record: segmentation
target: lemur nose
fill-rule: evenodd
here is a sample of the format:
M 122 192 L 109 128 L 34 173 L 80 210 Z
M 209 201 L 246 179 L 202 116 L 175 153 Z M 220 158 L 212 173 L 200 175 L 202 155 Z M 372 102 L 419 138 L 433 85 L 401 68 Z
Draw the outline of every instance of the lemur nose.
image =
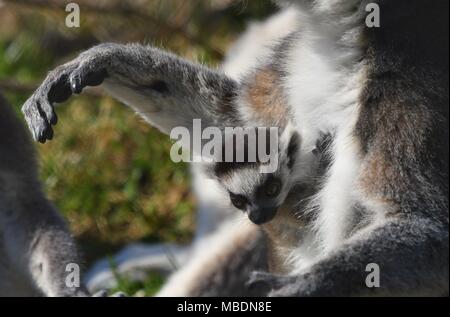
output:
M 272 220 L 275 216 L 278 209 L 278 207 L 257 207 L 250 209 L 248 212 L 248 216 L 250 220 L 251 221 L 256 224 L 259 225 L 266 223 Z

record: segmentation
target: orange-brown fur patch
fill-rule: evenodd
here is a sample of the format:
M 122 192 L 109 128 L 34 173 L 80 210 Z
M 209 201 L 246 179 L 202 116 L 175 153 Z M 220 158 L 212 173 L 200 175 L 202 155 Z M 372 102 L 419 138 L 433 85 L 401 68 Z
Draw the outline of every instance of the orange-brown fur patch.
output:
M 247 90 L 245 95 L 245 99 L 249 107 L 253 112 L 254 117 L 258 120 L 260 120 L 268 125 L 272 125 L 276 126 L 285 124 L 287 116 L 287 103 L 280 84 L 281 80 L 280 75 L 275 71 L 269 67 L 264 69 L 257 71 L 251 79 L 247 86 Z

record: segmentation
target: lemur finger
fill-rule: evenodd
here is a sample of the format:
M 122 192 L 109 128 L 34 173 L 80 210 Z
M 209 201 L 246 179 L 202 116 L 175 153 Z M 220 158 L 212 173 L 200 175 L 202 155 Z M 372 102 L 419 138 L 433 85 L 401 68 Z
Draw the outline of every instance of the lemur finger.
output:
M 53 112 L 52 108 L 46 99 L 47 98 L 40 98 L 36 103 L 36 107 L 38 110 L 40 117 L 41 119 L 42 117 L 42 122 L 40 132 L 38 136 L 38 141 L 44 144 L 46 140 L 51 140 L 53 137 L 53 130 L 49 119 L 49 115 L 52 116 L 51 112 Z
M 53 103 L 67 100 L 71 94 L 70 86 L 68 80 L 68 74 L 73 70 L 77 63 L 72 62 L 61 66 L 50 72 L 44 81 L 31 97 L 27 100 L 22 108 L 23 114 L 35 140 L 42 143 L 53 138 L 53 130 L 51 126 L 57 123 L 57 116 L 54 110 Z
M 81 93 L 83 89 L 87 86 L 97 86 L 101 84 L 107 75 L 106 69 L 102 68 L 98 69 L 94 69 L 90 67 L 85 67 L 81 66 L 73 71 L 69 78 L 71 91 L 76 94 Z
M 53 136 L 53 132 L 51 127 L 47 120 L 45 113 L 44 114 L 42 110 L 38 100 L 32 96 L 30 99 L 28 99 L 22 108 L 22 111 L 25 117 L 25 119 L 32 133 L 33 138 L 41 143 L 45 143 L 47 136 Z
M 50 125 L 55 125 L 57 122 L 57 117 L 54 108 L 47 98 L 40 98 L 39 104 L 39 108 L 41 111 L 41 115 L 45 117 Z

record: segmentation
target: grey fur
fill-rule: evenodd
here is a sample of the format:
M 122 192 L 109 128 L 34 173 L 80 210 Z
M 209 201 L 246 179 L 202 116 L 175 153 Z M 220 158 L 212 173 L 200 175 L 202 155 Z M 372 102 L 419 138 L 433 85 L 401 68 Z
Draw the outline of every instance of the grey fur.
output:
M 68 231 L 65 223 L 43 193 L 37 174 L 37 167 L 34 150 L 28 134 L 5 99 L 0 95 L 0 296 L 86 296 L 87 292 L 82 288 L 69 288 L 64 284 L 67 274 L 65 270 L 68 263 L 74 263 L 82 265 L 75 243 Z
M 444 29 L 437 21 L 448 21 L 448 3 L 441 1 L 431 9 L 420 1 L 397 1 L 380 1 L 380 6 L 384 6 L 384 28 L 365 30 L 361 43 L 367 43 L 362 58 L 367 66 L 367 82 L 360 96 L 361 108 L 354 135 L 359 145 L 362 158 L 361 185 L 366 190 L 363 202 L 379 199 L 386 203 L 386 221 L 379 225 L 372 223 L 354 230 L 342 246 L 300 274 L 285 276 L 256 273 L 251 281 L 265 283 L 273 296 L 416 295 L 448 295 L 448 57 L 448 27 Z M 23 112 L 36 139 L 42 142 L 52 137 L 51 125 L 55 123 L 52 102 L 67 99 L 71 91 L 78 93 L 87 85 L 98 85 L 105 76 L 106 88 L 115 96 L 134 108 L 149 121 L 166 133 L 174 126 L 190 126 L 193 118 L 202 118 L 205 123 L 216 126 L 233 126 L 242 121 L 237 115 L 235 102 L 239 93 L 238 84 L 220 73 L 185 61 L 177 57 L 153 48 L 136 45 L 107 44 L 98 46 L 82 54 L 75 60 L 53 71 L 23 107 Z M 299 1 L 318 21 L 326 21 L 362 24 L 364 1 L 341 1 L 342 6 L 335 8 L 313 1 Z M 372 262 L 378 263 L 382 271 L 382 287 L 370 289 L 365 285 L 365 266 Z M 374 159 L 384 167 L 380 172 L 372 164 Z M 54 99 L 55 91 L 64 91 L 63 98 Z M 275 64 L 284 65 L 287 61 L 279 60 Z
M 169 133 L 173 127 L 182 126 L 192 129 L 192 118 L 201 118 L 203 126 L 235 126 L 238 122 L 233 108 L 237 84 L 221 73 L 186 61 L 174 55 L 148 46 L 111 44 L 101 44 L 83 53 L 76 59 L 52 71 L 34 94 L 25 104 L 22 110 L 35 139 L 44 142 L 53 136 L 52 124 L 56 124 L 56 115 L 53 108 L 53 103 L 65 101 L 73 93 L 80 93 L 84 87 L 98 85 L 105 80 L 105 88 L 114 96 L 128 104 L 165 133 Z M 145 100 L 145 104 L 138 104 L 140 100 Z
M 262 273 L 256 273 L 251 277 L 251 282 L 267 283 L 274 290 L 270 292 L 270 296 L 405 296 L 443 296 L 448 295 L 448 253 L 444 252 L 448 245 L 448 237 L 443 233 L 449 229 L 438 225 L 429 219 L 419 217 L 414 219 L 394 219 L 383 226 L 372 231 L 369 236 L 347 244 L 340 250 L 315 265 L 307 273 L 297 276 L 279 276 Z M 368 263 L 375 263 L 379 265 L 381 272 L 381 288 L 368 288 L 364 282 L 368 274 L 365 270 Z
M 259 283 L 266 281 L 274 296 L 354 296 L 379 295 L 437 296 L 448 295 L 449 279 L 448 245 L 448 1 L 438 1 L 431 8 L 421 1 L 377 1 L 382 11 L 382 28 L 365 29 L 364 35 L 367 46 L 364 58 L 368 67 L 368 82 L 361 96 L 361 111 L 354 135 L 360 141 L 363 158 L 362 172 L 370 174 L 373 160 L 384 163 L 383 168 L 363 178 L 371 192 L 366 194 L 367 200 L 377 197 L 388 202 L 388 221 L 379 226 L 373 225 L 356 233 L 340 248 L 313 266 L 305 273 L 295 276 L 276 276 L 264 273 L 256 273 L 251 279 Z M 293 1 L 309 8 L 313 15 L 326 20 L 332 13 L 337 21 L 351 15 L 359 16 L 364 1 L 353 1 L 354 8 L 343 6 L 336 7 L 317 5 L 318 1 L 300 1 Z M 367 288 L 364 282 L 366 275 L 365 266 L 374 261 L 381 269 L 381 288 Z M 349 5 L 352 1 L 342 1 Z

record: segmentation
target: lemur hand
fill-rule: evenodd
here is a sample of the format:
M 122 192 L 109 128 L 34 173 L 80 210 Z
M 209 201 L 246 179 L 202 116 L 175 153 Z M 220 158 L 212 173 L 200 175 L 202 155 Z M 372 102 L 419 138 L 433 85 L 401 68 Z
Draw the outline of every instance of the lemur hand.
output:
M 78 94 L 87 86 L 95 86 L 100 85 L 108 74 L 106 68 L 109 59 L 117 46 L 113 44 L 106 44 L 97 46 L 80 54 L 77 58 L 51 71 L 43 82 L 21 108 L 27 123 L 35 140 L 44 143 L 48 140 L 52 140 L 53 134 L 52 125 L 57 124 L 57 116 L 54 110 L 54 103 L 60 103 L 66 101 L 73 93 Z

